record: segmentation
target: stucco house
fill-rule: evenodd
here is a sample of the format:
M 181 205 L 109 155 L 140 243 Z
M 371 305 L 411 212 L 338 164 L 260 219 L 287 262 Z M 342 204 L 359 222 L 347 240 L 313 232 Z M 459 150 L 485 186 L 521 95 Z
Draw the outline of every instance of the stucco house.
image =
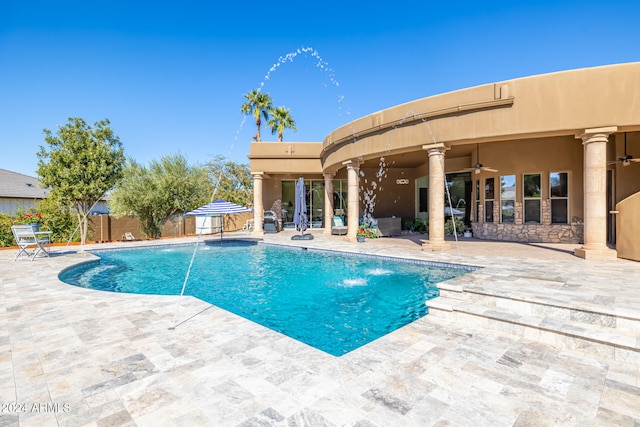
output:
M 260 233 L 264 210 L 277 206 L 285 224 L 289 221 L 296 179 L 303 177 L 307 184 L 309 216 L 312 228 L 321 228 L 329 235 L 334 215 L 344 216 L 348 229 L 346 238 L 354 241 L 359 219 L 368 213 L 377 218 L 399 218 L 404 222 L 420 218 L 428 220 L 428 238 L 422 250 L 445 251 L 449 248 L 444 231 L 446 209 L 458 209 L 477 238 L 509 241 L 575 243 L 575 255 L 588 259 L 626 258 L 640 260 L 640 233 L 640 161 L 640 70 L 640 63 L 627 63 L 538 75 L 492 83 L 424 98 L 369 114 L 331 131 L 322 142 L 251 142 L 249 157 L 254 183 L 255 233 Z

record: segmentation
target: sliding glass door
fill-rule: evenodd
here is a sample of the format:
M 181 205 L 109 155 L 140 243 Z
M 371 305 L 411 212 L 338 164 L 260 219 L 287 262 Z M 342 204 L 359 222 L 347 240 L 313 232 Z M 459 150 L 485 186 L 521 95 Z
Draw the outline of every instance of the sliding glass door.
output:
M 305 191 L 307 210 L 307 216 L 309 220 L 309 228 L 323 228 L 324 224 L 324 180 L 305 180 Z M 283 223 L 285 228 L 291 228 L 295 227 L 293 223 L 293 218 L 295 207 L 295 189 L 297 180 L 282 180 L 282 207 Z

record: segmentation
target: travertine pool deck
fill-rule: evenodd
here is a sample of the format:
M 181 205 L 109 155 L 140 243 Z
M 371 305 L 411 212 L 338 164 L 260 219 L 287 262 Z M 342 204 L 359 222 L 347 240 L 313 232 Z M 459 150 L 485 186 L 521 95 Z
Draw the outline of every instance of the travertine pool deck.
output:
M 72 287 L 56 279 L 62 268 L 93 258 L 76 247 L 54 247 L 50 258 L 14 261 L 15 249 L 0 252 L 0 426 L 421 426 L 640 426 L 640 365 L 634 357 L 615 359 L 556 347 L 550 344 L 467 324 L 441 326 L 428 316 L 344 356 L 337 358 L 191 297 L 153 296 L 109 293 Z M 419 236 L 351 243 L 341 237 L 317 235 L 313 241 L 290 241 L 291 231 L 264 236 L 264 241 L 483 266 L 468 278 L 503 287 L 497 291 L 515 293 L 522 278 L 535 278 L 536 292 L 544 291 L 548 279 L 550 298 L 565 299 L 567 304 L 606 304 L 611 312 L 640 313 L 640 263 L 628 261 L 587 262 L 570 254 L 566 245 L 538 246 L 467 240 L 445 253 L 421 252 Z M 150 244 L 146 241 L 91 245 L 85 249 Z M 196 239 L 162 240 L 154 244 L 172 244 Z

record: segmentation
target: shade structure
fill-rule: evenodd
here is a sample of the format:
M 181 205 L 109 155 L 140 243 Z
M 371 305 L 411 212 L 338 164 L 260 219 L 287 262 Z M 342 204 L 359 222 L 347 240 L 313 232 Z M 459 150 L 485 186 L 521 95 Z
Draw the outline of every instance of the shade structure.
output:
M 463 215 L 464 213 L 464 212 L 458 209 L 449 207 L 449 206 L 444 207 L 445 215 L 450 215 L 454 216 L 459 215 Z
M 220 199 L 200 207 L 185 214 L 187 216 L 208 216 L 213 215 L 236 214 L 241 213 L 252 212 L 252 210 L 246 207 L 230 202 L 225 201 Z
M 227 214 L 235 214 L 251 212 L 253 211 L 246 207 L 220 199 L 186 213 L 185 216 L 223 216 Z M 224 221 L 222 221 L 221 240 L 224 229 Z
M 304 232 L 308 227 L 308 221 L 306 201 L 306 191 L 303 178 L 301 176 L 296 183 L 295 200 L 295 204 L 293 221 L 297 230 L 301 232 L 300 236 L 294 236 L 291 238 L 295 240 L 300 239 L 307 239 L 309 240 L 313 238 L 312 234 L 305 235 Z

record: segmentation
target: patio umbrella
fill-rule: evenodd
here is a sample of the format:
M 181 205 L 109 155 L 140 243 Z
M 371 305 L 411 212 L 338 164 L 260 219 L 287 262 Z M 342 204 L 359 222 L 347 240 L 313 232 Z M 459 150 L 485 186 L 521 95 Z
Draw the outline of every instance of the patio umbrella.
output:
M 185 216 L 222 216 L 221 241 L 222 239 L 224 224 L 224 215 L 229 214 L 234 214 L 252 212 L 252 210 L 246 207 L 230 202 L 223 200 L 216 200 L 216 201 L 200 207 L 185 214 Z
M 301 176 L 296 183 L 295 200 L 295 204 L 293 221 L 297 230 L 301 232 L 301 234 L 292 236 L 292 240 L 309 240 L 313 239 L 313 235 L 309 234 L 305 235 L 304 232 L 308 227 L 308 222 L 306 202 L 306 192 L 303 178 Z
M 464 213 L 464 212 L 458 209 L 449 207 L 449 206 L 444 207 L 445 215 L 454 215 L 452 216 L 459 215 L 463 215 Z

